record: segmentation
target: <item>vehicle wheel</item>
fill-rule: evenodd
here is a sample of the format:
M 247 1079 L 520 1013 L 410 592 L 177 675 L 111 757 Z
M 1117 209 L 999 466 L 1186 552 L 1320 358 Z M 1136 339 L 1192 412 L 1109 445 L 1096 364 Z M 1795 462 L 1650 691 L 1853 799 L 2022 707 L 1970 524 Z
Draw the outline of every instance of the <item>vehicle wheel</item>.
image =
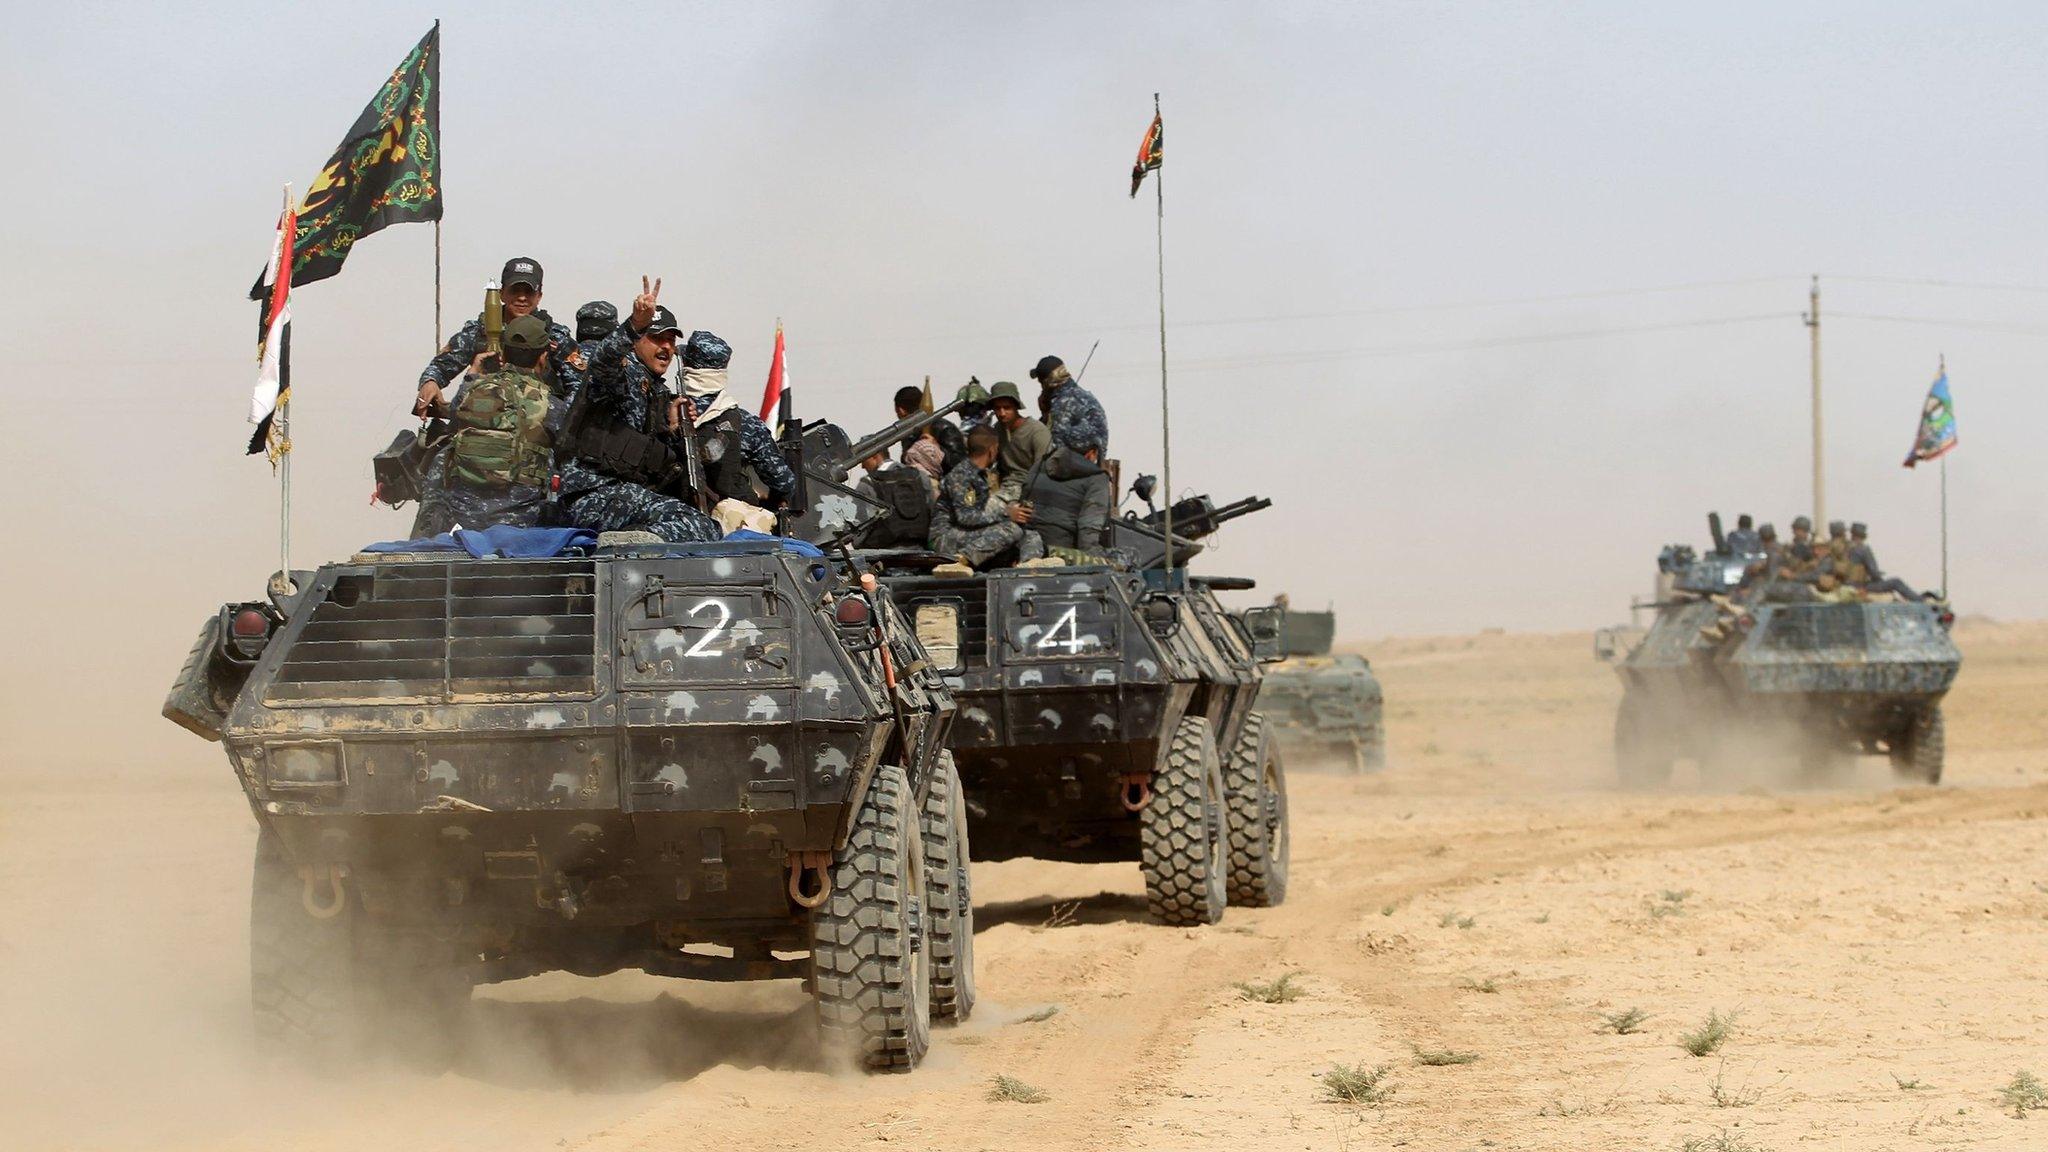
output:
M 387 928 L 359 923 L 356 933 L 358 982 L 363 1018 L 371 1024 L 378 1042 L 416 1070 L 437 1073 L 452 1065 L 457 1055 L 472 985 L 469 974 L 459 966 L 456 945 L 419 928 Z
M 1890 749 L 1890 760 L 1895 775 L 1902 779 L 1916 780 L 1931 785 L 1940 783 L 1945 765 L 1945 720 L 1941 707 L 1937 705 L 1913 716 L 1900 738 L 1893 740 Z
M 355 963 L 355 908 L 353 895 L 345 885 L 338 894 L 343 902 L 336 914 L 326 919 L 316 918 L 303 906 L 303 880 L 285 853 L 278 837 L 267 827 L 259 830 L 252 874 L 250 924 L 250 965 L 251 999 L 257 1045 L 265 1055 L 308 1058 L 347 1057 L 357 1037 L 358 1009 Z
M 970 883 L 967 816 L 964 795 L 952 754 L 942 751 L 921 811 L 930 945 L 931 1015 L 934 1023 L 955 1023 L 969 1019 L 976 999 L 974 975 L 974 918 Z
M 847 841 L 833 856 L 830 897 L 812 913 L 812 985 L 822 1037 L 828 1046 L 852 1057 L 870 1071 L 909 1071 L 924 1057 L 930 1042 L 931 991 L 924 947 L 924 858 L 908 775 L 900 766 L 880 766 L 855 816 Z
M 1204 717 L 1185 717 L 1179 722 L 1159 771 L 1153 777 L 1153 795 L 1140 814 L 1140 856 L 1150 912 L 1154 918 L 1167 925 L 1188 926 L 1216 923 L 1222 916 L 1226 902 L 1226 863 L 1221 768 L 1210 724 Z
M 1368 772 L 1378 772 L 1386 769 L 1386 752 L 1387 738 L 1383 724 L 1376 722 L 1367 731 L 1363 738 L 1360 750 L 1360 761 L 1362 770 Z
M 1642 698 L 1632 693 L 1625 693 L 1617 714 L 1614 741 L 1618 779 L 1622 786 L 1630 788 L 1658 787 L 1669 783 L 1674 759 L 1667 742 L 1659 738 Z
M 1229 845 L 1228 904 L 1247 907 L 1275 907 L 1285 900 L 1289 858 L 1289 834 L 1285 780 L 1280 753 L 1267 728 L 1263 713 L 1249 713 L 1225 769 Z

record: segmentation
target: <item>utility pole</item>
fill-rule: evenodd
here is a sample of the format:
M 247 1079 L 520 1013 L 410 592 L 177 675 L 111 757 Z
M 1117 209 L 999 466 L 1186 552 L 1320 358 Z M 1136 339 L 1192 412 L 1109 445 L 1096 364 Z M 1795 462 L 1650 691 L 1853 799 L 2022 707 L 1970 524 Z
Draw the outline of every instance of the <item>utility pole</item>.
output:
M 1820 297 L 1817 273 L 1812 278 L 1809 297 L 1810 307 L 1803 320 L 1810 331 L 1811 371 L 1813 506 L 1813 521 L 1816 533 L 1825 531 L 1826 520 L 1824 470 L 1824 445 L 1820 329 Z

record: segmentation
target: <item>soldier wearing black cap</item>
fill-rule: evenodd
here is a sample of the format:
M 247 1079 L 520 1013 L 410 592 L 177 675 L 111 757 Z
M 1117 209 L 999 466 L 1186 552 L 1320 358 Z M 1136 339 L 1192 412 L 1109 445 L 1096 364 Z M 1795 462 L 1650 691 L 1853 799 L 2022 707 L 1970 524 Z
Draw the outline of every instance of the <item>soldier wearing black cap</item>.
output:
M 1029 374 L 1042 385 L 1040 403 L 1054 444 L 1066 447 L 1076 453 L 1084 454 L 1092 450 L 1107 456 L 1108 423 L 1105 412 L 1099 400 L 1073 380 L 1060 357 L 1049 355 L 1042 358 Z
M 644 288 L 630 319 L 599 342 L 593 362 L 603 367 L 590 375 L 569 436 L 568 459 L 561 470 L 561 497 L 572 524 L 598 531 L 643 530 L 670 542 L 718 540 L 722 535 L 714 520 L 682 499 L 649 487 L 662 481 L 662 456 L 676 431 L 676 399 L 664 376 L 676 356 L 680 329 L 671 310 L 657 303 L 659 287 Z
M 549 380 L 558 396 L 572 399 L 581 386 L 586 361 L 572 333 L 539 308 L 543 271 L 538 262 L 528 257 L 516 257 L 507 261 L 500 275 L 500 301 L 505 322 L 527 315 L 534 315 L 547 325 Z M 419 377 L 416 415 L 447 411 L 444 393 L 466 372 L 476 371 L 484 340 L 483 317 L 465 322 L 429 363 Z

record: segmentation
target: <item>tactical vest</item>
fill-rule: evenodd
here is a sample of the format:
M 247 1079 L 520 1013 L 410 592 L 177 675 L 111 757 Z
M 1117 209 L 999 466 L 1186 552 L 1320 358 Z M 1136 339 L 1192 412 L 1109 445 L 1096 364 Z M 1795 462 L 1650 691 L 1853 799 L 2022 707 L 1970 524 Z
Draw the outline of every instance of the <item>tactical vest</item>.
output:
M 446 482 L 484 489 L 500 489 L 512 486 L 543 487 L 551 472 L 551 438 L 546 426 L 550 388 L 546 381 L 530 373 L 507 369 L 469 381 L 461 390 L 451 418 L 453 429 Z
M 729 409 L 710 421 L 696 427 L 696 438 L 706 484 L 721 497 L 754 502 L 758 497 L 749 479 L 744 456 L 742 430 L 745 418 L 739 408 Z
M 886 517 L 869 528 L 862 544 L 867 547 L 924 546 L 929 538 L 932 506 L 929 483 L 924 474 L 913 467 L 901 466 L 872 474 L 865 479 L 886 511 Z

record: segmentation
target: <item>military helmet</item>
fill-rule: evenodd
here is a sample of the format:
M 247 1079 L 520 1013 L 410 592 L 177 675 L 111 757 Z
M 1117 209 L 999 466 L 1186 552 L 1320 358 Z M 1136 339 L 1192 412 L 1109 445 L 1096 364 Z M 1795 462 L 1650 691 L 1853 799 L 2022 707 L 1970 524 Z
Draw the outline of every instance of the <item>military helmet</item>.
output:
M 1006 381 L 997 381 L 989 390 L 988 399 L 991 404 L 1000 400 L 1008 400 L 1022 407 L 1022 400 L 1020 390 L 1014 382 Z
M 1792 529 L 1795 531 L 1805 531 L 1810 532 L 1812 527 L 1812 523 L 1809 517 L 1802 515 L 1795 518 L 1792 522 Z
M 600 340 L 609 335 L 615 330 L 618 322 L 618 309 L 609 301 L 593 300 L 582 305 L 575 314 L 576 325 L 575 336 L 578 341 Z
M 1842 536 L 1846 534 L 1846 527 L 1845 522 L 1838 520 L 1829 521 L 1828 529 L 1830 537 Z
M 1863 522 L 1854 522 L 1850 527 L 1850 532 L 1853 538 L 1862 538 L 1867 537 L 1868 532 L 1867 525 Z
M 1765 540 L 1777 540 L 1777 532 L 1773 523 L 1766 522 L 1757 529 L 1758 533 L 1761 538 Z
M 977 378 L 971 377 L 968 383 L 962 386 L 956 394 L 956 399 L 964 401 L 971 405 L 977 404 L 986 405 L 991 399 L 991 392 L 981 385 Z

